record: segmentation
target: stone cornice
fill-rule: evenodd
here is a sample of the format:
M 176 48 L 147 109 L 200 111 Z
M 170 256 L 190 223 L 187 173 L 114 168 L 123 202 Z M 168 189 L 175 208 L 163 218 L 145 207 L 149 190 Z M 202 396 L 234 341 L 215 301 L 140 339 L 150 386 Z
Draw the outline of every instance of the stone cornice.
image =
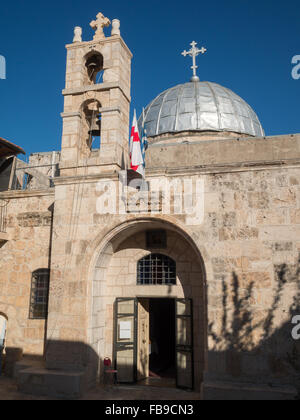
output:
M 81 49 L 83 47 L 93 47 L 97 48 L 97 44 L 98 45 L 102 46 L 109 43 L 114 43 L 115 41 L 119 41 L 127 52 L 130 59 L 134 58 L 132 53 L 125 42 L 121 36 L 119 36 L 113 35 L 115 36 L 108 37 L 101 40 L 97 40 L 87 41 L 79 43 L 67 44 L 66 47 L 67 50 L 77 49 Z
M 63 112 L 62 114 L 61 112 L 61 117 L 64 118 L 70 118 L 77 117 L 81 118 L 82 116 L 80 112 Z
M 120 107 L 102 107 L 100 108 L 99 109 L 99 113 L 116 112 L 122 113 Z M 80 112 L 64 112 L 60 114 L 62 118 L 68 118 L 77 117 L 82 118 L 82 116 Z
M 117 106 L 118 107 L 103 107 L 99 108 L 99 113 L 113 112 L 117 112 L 121 113 L 121 108 Z
M 149 148 L 166 147 L 172 147 L 182 145 L 197 145 L 207 143 L 224 143 L 229 141 L 233 143 L 234 142 L 248 142 L 259 141 L 263 142 L 267 141 L 269 142 L 273 140 L 296 139 L 296 140 L 300 138 L 300 133 L 273 136 L 257 137 L 242 135 L 244 136 L 235 137 L 205 138 L 210 136 L 206 133 L 188 132 L 185 133 L 181 133 L 174 135 L 167 135 L 148 138 L 149 144 Z M 191 139 L 195 138 L 199 140 L 196 140 L 180 142 L 176 142 L 177 138 L 179 141 L 183 136 Z M 170 140 L 175 140 L 174 142 L 164 143 L 162 142 Z M 200 138 L 203 137 L 203 139 Z
M 0 192 L 0 200 L 3 199 L 15 199 L 24 198 L 35 197 L 50 196 L 54 196 L 55 192 L 54 188 L 49 188 L 51 189 L 39 190 L 13 190 L 2 192 Z
M 209 165 L 185 168 L 170 169 L 160 168 L 151 168 L 146 171 L 147 179 L 164 176 L 168 177 L 175 176 L 187 176 L 204 175 L 228 173 L 269 170 L 288 169 L 292 169 L 296 167 L 300 168 L 300 159 L 291 160 L 287 159 L 288 160 L 234 163 L 225 165 Z M 113 181 L 118 181 L 119 177 L 119 172 L 108 172 L 95 175 L 87 175 L 60 177 L 54 179 L 54 186 L 67 185 L 71 185 L 81 183 L 95 183 L 100 180 L 107 179 Z M 19 190 L 13 190 L 0 193 L 0 199 L 14 199 L 47 196 L 55 196 L 55 188 L 44 190 L 31 190 L 27 191 Z
M 69 185 L 81 183 L 94 183 L 100 180 L 107 179 L 114 181 L 114 180 L 117 181 L 119 176 L 117 172 L 112 172 L 114 173 L 104 173 L 96 175 L 83 175 L 77 176 L 59 177 L 54 179 L 54 185 L 56 186 L 65 185 Z
M 105 83 L 98 84 L 92 85 L 88 85 L 71 89 L 64 89 L 62 92 L 63 96 L 68 96 L 84 94 L 84 93 L 92 91 L 92 92 L 99 91 L 104 91 L 112 89 L 120 89 L 128 101 L 131 102 L 131 97 L 126 94 L 122 88 L 119 82 L 107 82 Z
M 291 168 L 300 167 L 300 159 L 285 159 L 287 160 L 269 161 L 243 162 L 238 163 L 207 165 L 199 166 L 176 168 L 166 168 L 162 169 L 153 167 L 153 168 L 146 169 L 147 176 L 173 176 L 182 175 L 180 176 L 188 175 L 228 173 L 237 172 L 259 171 L 264 170 L 293 169 Z
M 226 165 L 209 165 L 185 168 L 170 169 L 156 168 L 151 168 L 146 170 L 147 179 L 155 177 L 168 176 L 187 176 L 216 174 L 240 172 L 286 169 L 291 169 L 296 167 L 300 167 L 300 160 L 291 161 L 289 160 L 273 161 L 252 162 L 234 163 Z M 55 186 L 58 185 L 63 185 L 74 184 L 82 182 L 87 183 L 94 183 L 101 179 L 118 180 L 119 173 L 115 172 L 103 173 L 96 175 L 75 176 L 55 178 L 54 181 Z

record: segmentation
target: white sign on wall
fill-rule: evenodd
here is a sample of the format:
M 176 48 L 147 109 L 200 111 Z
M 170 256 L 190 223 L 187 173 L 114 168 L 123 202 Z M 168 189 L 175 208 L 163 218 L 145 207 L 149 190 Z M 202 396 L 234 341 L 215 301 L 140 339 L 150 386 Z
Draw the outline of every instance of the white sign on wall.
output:
M 119 325 L 119 338 L 120 340 L 124 339 L 128 339 L 130 340 L 132 336 L 131 333 L 131 324 L 133 324 L 129 321 L 121 321 Z

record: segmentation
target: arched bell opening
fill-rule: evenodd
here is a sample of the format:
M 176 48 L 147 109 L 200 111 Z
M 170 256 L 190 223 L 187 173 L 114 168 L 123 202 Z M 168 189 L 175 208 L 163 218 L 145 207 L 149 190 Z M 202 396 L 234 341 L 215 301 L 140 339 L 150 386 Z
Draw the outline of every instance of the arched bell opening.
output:
M 82 105 L 83 137 L 85 140 L 83 147 L 87 149 L 87 150 L 98 149 L 100 148 L 101 132 L 101 112 L 100 114 L 101 105 L 99 101 L 95 100 L 89 100 Z
M 103 66 L 104 60 L 102 55 L 98 52 L 93 51 L 85 57 L 85 64 L 87 71 L 87 84 L 96 84 L 101 83 L 103 75 Z

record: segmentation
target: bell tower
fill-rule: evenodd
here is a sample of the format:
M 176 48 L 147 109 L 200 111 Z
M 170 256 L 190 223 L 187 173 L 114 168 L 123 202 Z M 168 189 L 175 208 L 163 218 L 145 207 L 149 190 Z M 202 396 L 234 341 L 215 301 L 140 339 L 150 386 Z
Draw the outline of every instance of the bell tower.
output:
M 131 66 L 132 55 L 120 34 L 120 22 L 116 19 L 111 22 L 100 12 L 90 25 L 95 32 L 94 40 L 86 42 L 82 42 L 82 28 L 75 27 L 73 43 L 66 46 L 67 52 L 66 85 L 63 91 L 64 99 L 64 111 L 61 115 L 63 120 L 62 149 L 60 170 L 62 176 L 69 176 L 82 175 L 87 166 L 89 174 L 109 173 L 123 169 L 128 157 L 129 115 L 130 110 Z M 112 26 L 110 37 L 106 37 L 103 28 Z

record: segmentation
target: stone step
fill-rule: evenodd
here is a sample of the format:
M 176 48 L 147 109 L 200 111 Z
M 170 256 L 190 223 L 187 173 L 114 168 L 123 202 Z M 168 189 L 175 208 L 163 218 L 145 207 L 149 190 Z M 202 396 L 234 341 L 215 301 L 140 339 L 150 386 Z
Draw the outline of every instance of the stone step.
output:
M 18 372 L 18 388 L 20 392 L 38 396 L 45 396 L 57 399 L 69 399 L 71 400 L 80 398 L 83 394 L 84 391 L 85 375 L 83 371 L 72 372 L 51 370 L 43 368 L 31 367 Z
M 43 369 L 45 364 L 43 360 L 42 359 L 36 360 L 28 359 L 24 358 L 20 361 L 15 363 L 14 368 L 14 376 L 13 374 L 14 379 L 18 380 L 19 375 L 20 371 L 31 368 L 38 368 Z

